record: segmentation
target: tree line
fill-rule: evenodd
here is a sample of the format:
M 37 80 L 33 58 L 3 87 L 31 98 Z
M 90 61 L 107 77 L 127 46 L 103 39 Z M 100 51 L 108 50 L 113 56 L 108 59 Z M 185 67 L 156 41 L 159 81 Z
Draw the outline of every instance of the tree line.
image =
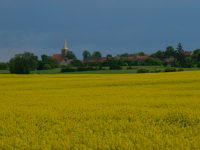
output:
M 171 66 L 173 67 L 177 67 L 190 68 L 194 66 L 200 67 L 200 49 L 197 49 L 193 51 L 193 55 L 191 56 L 183 54 L 184 51 L 182 46 L 180 42 L 177 46 L 176 51 L 172 46 L 168 46 L 165 51 L 159 50 L 155 53 L 152 54 L 144 60 L 144 62 L 133 61 L 131 60 L 127 60 L 119 59 L 121 60 L 114 59 L 111 54 L 107 54 L 107 57 L 111 57 L 112 58 L 101 63 L 99 62 L 88 62 L 82 63 L 82 61 L 78 60 L 76 56 L 73 52 L 74 51 L 69 51 L 66 56 L 69 59 L 73 59 L 73 61 L 71 61 L 70 65 L 75 67 L 86 66 L 100 67 L 109 66 L 115 66 L 112 68 L 116 68 L 116 64 L 118 66 L 135 66 L 139 65 L 143 66 L 148 65 L 159 65 L 164 64 L 162 65 L 166 66 L 169 64 L 164 60 L 167 58 L 174 57 L 174 59 Z M 16 54 L 13 58 L 12 57 L 8 63 L 0 63 L 0 70 L 7 69 L 8 67 L 11 73 L 22 74 L 27 74 L 36 69 L 39 70 L 48 69 L 52 69 L 56 68 L 61 67 L 59 64 L 57 59 L 54 59 L 50 56 L 44 55 L 46 54 L 41 55 L 41 60 L 38 60 L 38 56 L 37 56 L 32 53 L 28 52 L 24 52 L 23 54 Z M 102 57 L 101 53 L 98 51 L 94 51 L 92 54 L 88 51 L 86 50 L 82 52 L 83 60 L 86 60 L 87 58 Z M 136 58 L 139 55 L 143 55 L 144 57 L 145 53 L 143 52 L 138 52 L 140 53 L 127 54 L 129 53 L 117 54 L 116 58 L 117 57 L 126 57 L 131 56 Z

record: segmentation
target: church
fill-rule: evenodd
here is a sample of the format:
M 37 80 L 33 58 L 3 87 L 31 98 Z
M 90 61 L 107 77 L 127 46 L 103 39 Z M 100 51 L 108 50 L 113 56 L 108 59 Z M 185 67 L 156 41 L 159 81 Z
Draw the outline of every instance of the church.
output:
M 66 41 L 64 41 L 64 44 L 62 49 L 61 50 L 61 54 L 55 54 L 51 57 L 57 59 L 59 64 L 62 65 L 66 65 L 70 63 L 73 59 L 68 59 L 66 56 L 69 50 L 67 47 Z

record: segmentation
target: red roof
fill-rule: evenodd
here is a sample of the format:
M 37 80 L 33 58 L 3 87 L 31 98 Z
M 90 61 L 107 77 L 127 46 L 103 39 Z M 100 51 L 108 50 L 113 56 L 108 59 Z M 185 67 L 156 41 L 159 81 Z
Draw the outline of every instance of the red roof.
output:
M 102 62 L 106 60 L 108 58 L 106 57 L 101 57 L 96 61 L 101 62 Z
M 137 56 L 137 58 L 147 58 L 149 56 L 146 55 L 144 56 Z
M 138 55 L 137 58 L 146 58 L 150 56 L 152 54 L 147 54 L 143 56 Z
M 183 54 L 188 55 L 192 55 L 193 51 L 187 51 L 189 52 L 185 51 L 187 52 L 183 52 Z
M 62 55 L 60 54 L 55 54 L 51 57 L 54 58 L 56 58 L 58 60 L 59 64 L 62 62 Z

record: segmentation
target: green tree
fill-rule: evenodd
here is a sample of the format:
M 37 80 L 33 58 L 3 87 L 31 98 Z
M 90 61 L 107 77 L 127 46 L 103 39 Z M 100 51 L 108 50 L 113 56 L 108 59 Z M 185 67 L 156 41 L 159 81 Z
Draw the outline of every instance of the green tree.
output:
M 71 61 L 70 64 L 75 67 L 83 66 L 83 65 L 82 61 L 78 60 L 79 59 L 75 59 Z
M 135 59 L 136 58 L 138 54 L 137 53 L 133 53 L 132 55 Z
M 0 65 L 0 70 L 6 70 L 8 67 L 7 63 L 1 62 Z
M 42 61 L 46 61 L 45 60 L 48 56 L 44 54 L 42 55 L 41 56 Z
M 51 62 L 53 64 L 58 64 L 58 60 L 55 58 L 51 58 L 53 57 L 50 56 L 46 57 L 44 62 Z
M 101 53 L 98 51 L 94 51 L 91 57 L 102 57 Z
M 177 52 L 179 55 L 185 51 L 183 49 L 181 44 L 180 42 L 177 46 Z
M 83 55 L 83 60 L 84 60 L 91 57 L 91 53 L 89 51 L 85 50 L 84 52 L 83 50 L 82 57 Z
M 156 54 L 154 53 L 149 56 L 150 57 L 151 57 L 155 59 L 156 58 Z
M 72 52 L 74 51 L 68 51 L 66 57 L 69 59 L 77 59 L 76 55 Z
M 31 70 L 35 70 L 37 67 L 37 59 L 39 58 L 32 53 L 28 52 L 24 52 L 23 54 L 19 53 L 21 54 L 16 54 L 13 59 L 12 57 L 9 62 L 10 64 L 10 65 L 9 69 L 11 73 L 20 74 L 29 74 Z
M 116 57 L 121 57 L 121 55 L 119 54 L 117 54 Z
M 199 63 L 200 59 L 200 50 L 197 54 L 197 60 Z
M 171 56 L 175 57 L 176 53 L 176 52 L 172 46 L 168 46 L 167 48 L 166 46 L 166 51 L 164 52 L 164 56 Z
M 144 56 L 146 54 L 143 52 L 139 52 L 138 55 L 140 56 Z
M 155 55 L 156 55 L 157 58 L 162 59 L 164 55 L 164 52 L 160 50 L 158 50 Z
M 168 63 L 167 61 L 164 61 L 162 65 L 165 67 L 167 67 Z
M 130 55 L 127 53 L 123 53 L 125 54 L 121 54 L 121 57 L 128 57 Z
M 187 68 L 192 68 L 193 66 L 193 62 L 191 58 L 189 57 L 188 56 L 185 60 L 185 62 L 184 66 L 181 66 Z
M 107 57 L 112 57 L 112 55 L 111 54 L 107 54 L 106 58 Z

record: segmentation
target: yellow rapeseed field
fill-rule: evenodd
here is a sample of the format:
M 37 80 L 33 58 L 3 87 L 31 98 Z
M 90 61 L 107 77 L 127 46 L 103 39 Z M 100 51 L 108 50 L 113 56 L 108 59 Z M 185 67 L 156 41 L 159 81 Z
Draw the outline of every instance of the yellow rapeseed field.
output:
M 0 149 L 10 150 L 11 149 L 57 149 L 92 150 L 101 149 L 105 150 L 114 149 L 135 149 L 139 150 L 146 149 L 200 149 L 200 71 L 189 71 L 187 72 L 165 73 L 131 74 L 99 75 L 22 75 L 0 75 Z

